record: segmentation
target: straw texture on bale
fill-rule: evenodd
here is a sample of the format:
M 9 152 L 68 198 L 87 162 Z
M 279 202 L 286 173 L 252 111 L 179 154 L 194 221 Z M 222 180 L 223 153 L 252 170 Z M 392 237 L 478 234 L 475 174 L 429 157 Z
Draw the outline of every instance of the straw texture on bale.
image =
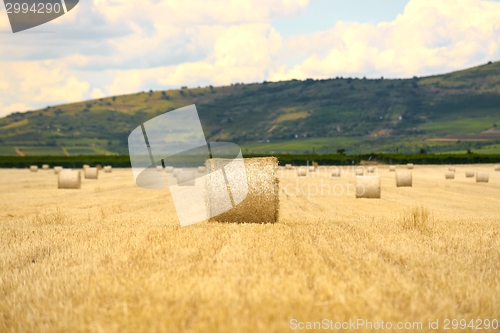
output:
M 300 178 L 301 177 L 307 176 L 307 169 L 305 168 L 301 168 L 303 167 L 297 169 L 297 174 Z
M 43 164 L 42 167 L 43 170 L 49 170 L 50 168 L 51 167 L 47 164 Z
M 500 165 L 496 165 L 495 167 L 495 171 L 500 171 Z
M 363 176 L 364 174 L 364 173 L 363 169 L 356 169 L 355 173 L 357 177 L 358 176 Z
M 311 167 L 310 166 L 308 170 L 310 171 L 308 172 L 315 172 L 315 168 L 316 167 L 312 166 Z
M 59 173 L 58 180 L 58 188 L 61 189 L 80 189 L 81 187 L 81 182 L 80 171 L 74 170 L 64 169 Z
M 287 169 L 292 169 L 292 165 L 290 164 L 286 164 L 285 167 Z
M 391 172 L 395 172 L 396 170 L 396 166 L 392 165 L 389 167 L 389 171 Z
M 412 172 L 396 172 L 396 186 L 399 187 L 412 187 Z
M 237 205 L 231 209 L 210 219 L 212 221 L 236 223 L 274 223 L 279 221 L 279 182 L 276 173 L 278 162 L 277 158 L 273 157 L 265 157 L 263 158 L 253 158 L 243 159 L 245 170 L 248 189 L 246 197 Z M 234 166 L 227 164 L 227 160 L 223 159 L 209 159 L 206 163 L 207 168 L 211 171 L 219 169 L 219 166 L 226 165 L 224 169 L 228 177 L 233 179 L 239 176 L 243 179 L 244 174 L 238 164 Z M 208 212 L 213 211 L 212 206 L 217 210 L 217 198 L 221 197 L 210 188 L 207 192 L 211 192 L 210 196 L 206 199 Z M 230 191 L 233 197 L 238 192 L 238 188 L 234 189 L 228 185 L 227 188 L 215 189 L 217 191 Z
M 195 179 L 196 177 L 195 170 L 183 170 L 177 174 L 177 184 L 180 186 L 195 186 Z
M 90 166 L 88 164 L 84 164 L 82 168 L 85 169 L 89 168 Z
M 111 166 L 107 165 L 109 166 L 104 166 L 104 168 L 103 168 L 105 173 L 112 173 L 112 166 Z
M 205 167 L 203 166 L 199 166 L 198 168 L 198 172 L 201 173 L 205 173 Z
M 183 169 L 181 168 L 175 168 L 173 171 L 173 176 L 176 177 L 178 176 L 180 172 L 182 172 Z
M 476 175 L 476 182 L 479 183 L 485 183 L 489 182 L 489 173 L 487 172 L 477 172 Z
M 377 199 L 381 197 L 381 193 L 380 180 L 379 176 L 362 176 L 360 177 L 356 177 L 356 198 L 360 198 Z
M 454 179 L 455 177 L 455 173 L 451 171 L 449 171 L 445 173 L 445 179 Z
M 412 163 L 408 163 L 407 166 L 408 169 L 413 169 L 414 168 L 414 164 Z
M 161 165 L 157 165 L 156 167 L 156 171 L 158 172 L 162 172 L 163 171 L 163 167 Z
M 455 172 L 456 171 L 455 167 L 450 167 L 449 166 L 448 171 Z
M 367 169 L 367 173 L 375 173 L 375 169 L 376 170 L 374 166 L 369 166 Z
M 333 170 L 331 174 L 331 176 L 337 178 L 341 176 L 341 172 L 340 169 L 336 168 L 338 169 Z
M 54 174 L 58 175 L 61 171 L 62 169 L 63 171 L 63 167 L 59 166 L 55 166 L 54 169 Z
M 169 173 L 173 173 L 174 171 L 174 167 L 172 166 L 166 166 L 165 169 L 166 172 Z
M 466 173 L 466 178 L 473 178 L 475 176 L 475 172 L 470 170 L 467 170 Z
M 33 172 L 37 172 L 38 170 L 38 166 L 34 165 L 31 165 L 30 167 L 30 171 Z
M 84 169 L 84 175 L 85 179 L 98 179 L 98 177 L 99 169 L 95 168 L 89 168 L 91 167 Z

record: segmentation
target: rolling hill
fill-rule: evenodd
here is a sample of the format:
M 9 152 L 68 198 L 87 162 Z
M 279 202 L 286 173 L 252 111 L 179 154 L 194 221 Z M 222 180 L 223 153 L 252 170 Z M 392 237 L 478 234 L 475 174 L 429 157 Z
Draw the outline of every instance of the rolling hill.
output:
M 212 87 L 185 88 L 177 90 L 143 92 L 44 108 L 24 113 L 16 113 L 0 119 L 0 155 L 22 155 L 127 154 L 127 135 L 141 123 L 169 110 L 195 103 L 208 141 L 231 141 L 239 144 L 248 153 L 331 153 L 343 148 L 348 153 L 387 152 L 449 152 L 470 150 L 477 151 L 500 152 L 500 101 L 500 62 L 490 63 L 478 67 L 442 75 L 407 79 L 383 79 L 335 78 L 324 80 L 297 80 Z

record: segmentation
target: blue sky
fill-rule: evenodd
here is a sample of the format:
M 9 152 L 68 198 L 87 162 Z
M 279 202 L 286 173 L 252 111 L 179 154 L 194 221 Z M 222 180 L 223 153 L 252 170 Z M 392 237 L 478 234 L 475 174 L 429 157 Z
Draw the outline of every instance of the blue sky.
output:
M 238 82 L 248 83 L 312 78 L 319 79 L 335 77 L 402 78 L 440 74 L 500 60 L 500 1 L 468 0 L 259 0 L 83 0 L 69 13 L 51 22 L 24 32 L 12 35 L 4 5 L 0 5 L 0 116 L 47 106 L 149 90 L 176 89 L 183 86 L 227 85 Z
M 331 29 L 337 21 L 346 21 L 368 23 L 376 24 L 380 22 L 393 20 L 398 14 L 402 14 L 406 5 L 409 0 L 312 0 L 304 12 L 292 17 L 273 19 L 270 24 L 284 37 L 287 38 L 294 35 L 311 33 Z

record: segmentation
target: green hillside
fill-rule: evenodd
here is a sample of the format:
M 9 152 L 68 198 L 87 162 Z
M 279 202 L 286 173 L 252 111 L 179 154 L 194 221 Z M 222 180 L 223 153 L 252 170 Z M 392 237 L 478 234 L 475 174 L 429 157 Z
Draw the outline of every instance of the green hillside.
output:
M 231 141 L 240 144 L 246 153 L 331 153 L 343 148 L 349 153 L 388 152 L 417 152 L 423 149 L 429 152 L 461 152 L 470 149 L 480 154 L 483 148 L 489 153 L 496 152 L 500 144 L 500 91 L 500 61 L 446 75 L 407 79 L 366 79 L 334 78 L 326 80 L 298 80 L 162 91 L 152 91 L 50 107 L 25 113 L 16 113 L 0 120 L 0 155 L 62 155 L 127 153 L 127 138 L 129 133 L 141 123 L 169 110 L 196 103 L 208 141 Z

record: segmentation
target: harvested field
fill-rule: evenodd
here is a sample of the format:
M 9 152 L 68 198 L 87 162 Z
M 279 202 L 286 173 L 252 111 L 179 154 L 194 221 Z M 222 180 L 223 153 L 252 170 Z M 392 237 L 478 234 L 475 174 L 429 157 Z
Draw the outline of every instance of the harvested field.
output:
M 423 322 L 424 332 L 429 319 L 440 319 L 440 330 L 444 319 L 500 319 L 500 175 L 492 165 L 457 166 L 458 170 L 489 171 L 489 183 L 478 183 L 462 174 L 450 183 L 443 176 L 447 166 L 418 166 L 413 171 L 413 187 L 396 187 L 393 173 L 387 168 L 379 168 L 382 196 L 376 200 L 355 198 L 356 173 L 348 167 L 341 167 L 341 177 L 332 178 L 330 169 L 319 166 L 313 176 L 297 177 L 297 170 L 280 168 L 280 221 L 274 224 L 244 224 L 204 222 L 181 229 L 168 190 L 146 190 L 135 186 L 131 170 L 114 168 L 112 173 L 102 173 L 97 181 L 82 179 L 81 189 L 76 191 L 57 190 L 57 174 L 7 169 L 0 170 L 0 294 L 0 332 L 288 332 L 293 318 L 300 322 L 321 320 L 346 321 L 362 318 L 376 322 Z

